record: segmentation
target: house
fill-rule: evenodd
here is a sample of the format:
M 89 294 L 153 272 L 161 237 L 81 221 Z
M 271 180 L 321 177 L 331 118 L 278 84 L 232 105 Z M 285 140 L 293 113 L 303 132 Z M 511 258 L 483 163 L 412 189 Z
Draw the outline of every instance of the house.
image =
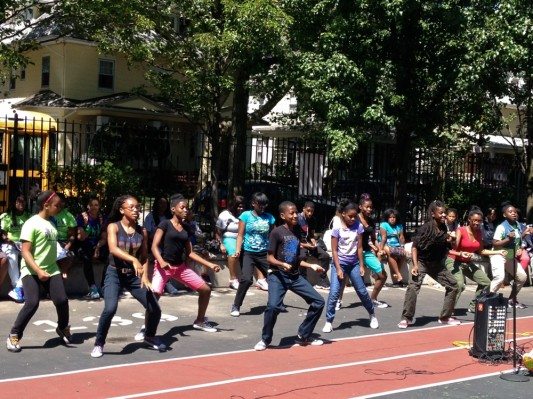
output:
M 71 165 L 75 162 L 98 162 L 98 151 L 109 151 L 109 148 L 91 149 L 95 142 L 107 142 L 98 138 L 103 135 L 110 135 L 117 141 L 135 142 L 135 136 L 149 143 L 146 148 L 141 149 L 137 146 L 131 157 L 131 164 L 134 168 L 153 171 L 159 175 L 169 171 L 179 180 L 192 179 L 197 168 L 197 150 L 200 146 L 197 137 L 197 128 L 180 114 L 180 110 L 156 97 L 157 91 L 145 78 L 146 68 L 140 65 L 130 65 L 121 54 L 103 54 L 99 52 L 96 43 L 82 38 L 58 36 L 55 26 L 42 26 L 28 30 L 22 30 L 22 34 L 35 39 L 40 46 L 26 54 L 30 61 L 26 67 L 12 72 L 11 79 L 3 83 L 1 88 L 3 97 L 0 101 L 0 130 L 3 136 L 2 145 L 3 158 L 0 163 L 0 175 L 4 171 L 5 186 L 3 195 L 0 180 L 0 212 L 7 206 L 8 199 L 16 196 L 16 191 L 27 193 L 27 186 L 35 184 L 46 189 L 46 169 L 49 162 L 59 165 Z M 27 183 L 28 172 L 16 172 L 11 165 L 18 153 L 20 166 L 32 164 L 31 183 Z M 45 17 L 42 7 L 34 7 L 27 17 L 33 21 Z M 15 124 L 6 122 L 14 117 L 17 112 L 17 136 L 25 137 L 16 147 L 14 135 Z M 40 125 L 33 124 L 30 129 L 23 115 L 42 120 Z

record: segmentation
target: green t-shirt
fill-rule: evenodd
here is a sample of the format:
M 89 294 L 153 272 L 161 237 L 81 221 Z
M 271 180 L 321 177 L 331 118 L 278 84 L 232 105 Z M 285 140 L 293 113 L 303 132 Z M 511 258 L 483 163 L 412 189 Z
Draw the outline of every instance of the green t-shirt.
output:
M 57 237 L 58 241 L 68 241 L 68 233 L 69 229 L 77 227 L 77 222 L 74 216 L 66 209 L 62 209 L 61 212 L 54 217 L 57 231 Z
M 517 251 L 521 248 L 521 233 L 517 222 L 515 226 L 511 225 L 515 233 L 514 248 L 510 249 L 505 247 L 498 249 L 503 249 L 507 250 L 506 260 L 513 259 L 516 255 Z M 505 229 L 504 225 L 501 224 L 496 227 L 494 235 L 494 240 L 502 240 L 506 238 Z
M 42 269 L 52 276 L 60 273 L 59 269 L 56 262 L 57 252 L 57 230 L 51 221 L 44 219 L 38 215 L 34 215 L 23 224 L 20 237 L 22 241 L 27 241 L 31 243 L 31 252 L 34 259 L 37 264 Z M 22 258 L 21 265 L 21 278 L 31 274 L 33 275 L 37 274 L 27 266 L 26 261 Z
M 10 213 L 5 213 L 0 216 L 0 227 L 8 233 L 8 238 L 13 241 L 16 242 L 20 241 L 20 238 L 22 226 L 30 217 L 29 213 L 25 211 L 20 215 L 16 215 L 14 219 Z

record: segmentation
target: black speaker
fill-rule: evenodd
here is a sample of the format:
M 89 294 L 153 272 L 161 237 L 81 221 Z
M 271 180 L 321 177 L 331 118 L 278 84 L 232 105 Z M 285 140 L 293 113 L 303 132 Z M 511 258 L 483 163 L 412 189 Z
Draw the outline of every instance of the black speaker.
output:
M 473 340 L 473 344 L 469 354 L 475 357 L 503 357 L 505 350 L 506 326 L 506 321 L 508 306 L 508 301 L 502 294 L 488 293 L 476 298 L 474 325 Z

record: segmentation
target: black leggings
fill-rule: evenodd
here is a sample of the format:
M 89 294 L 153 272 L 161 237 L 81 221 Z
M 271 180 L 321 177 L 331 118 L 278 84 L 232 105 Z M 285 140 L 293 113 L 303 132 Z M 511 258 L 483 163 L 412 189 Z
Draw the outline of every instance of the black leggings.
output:
M 40 300 L 40 287 L 42 286 L 49 293 L 57 312 L 58 320 L 58 326 L 61 330 L 67 327 L 69 322 L 69 308 L 68 299 L 65 290 L 63 280 L 61 274 L 57 274 L 44 281 L 40 281 L 36 275 L 31 275 L 25 276 L 22 280 L 25 297 L 25 301 L 23 306 L 19 313 L 11 330 L 11 334 L 15 334 L 21 339 L 25 329 L 30 320 L 36 312 L 39 306 Z
M 95 250 L 95 246 L 87 239 L 79 243 L 78 254 L 82 261 L 83 265 L 83 270 L 85 278 L 89 286 L 95 285 L 95 279 L 93 267 L 93 258 Z
M 267 259 L 267 252 L 256 253 L 252 252 L 244 251 L 244 255 L 242 263 L 242 271 L 238 289 L 234 301 L 234 305 L 240 307 L 249 288 L 253 283 L 253 277 L 254 267 L 260 270 L 266 278 L 268 274 L 269 265 Z

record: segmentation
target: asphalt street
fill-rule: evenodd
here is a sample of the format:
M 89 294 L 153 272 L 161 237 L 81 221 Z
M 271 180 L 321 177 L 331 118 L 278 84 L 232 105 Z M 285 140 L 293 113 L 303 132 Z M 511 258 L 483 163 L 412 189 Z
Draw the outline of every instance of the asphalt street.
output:
M 266 292 L 251 288 L 246 298 L 238 318 L 228 314 L 236 291 L 228 289 L 214 289 L 207 314 L 220 330 L 214 334 L 193 329 L 192 324 L 196 315 L 198 295 L 184 291 L 176 297 L 164 296 L 160 301 L 163 315 L 157 332 L 170 348 L 167 352 L 161 353 L 148 349 L 141 343 L 134 340 L 135 335 L 143 323 L 143 309 L 135 299 L 127 296 L 120 300 L 117 314 L 111 327 L 102 358 L 94 359 L 90 357 L 99 316 L 103 307 L 103 300 L 92 301 L 81 298 L 70 298 L 70 321 L 75 343 L 66 347 L 55 334 L 56 321 L 55 310 L 50 300 L 43 300 L 39 309 L 28 326 L 21 344 L 23 352 L 11 353 L 6 350 L 3 341 L 0 350 L 0 380 L 121 364 L 251 349 L 260 338 L 263 312 L 267 297 Z M 333 333 L 325 334 L 321 332 L 325 319 L 324 314 L 315 330 L 316 335 L 326 339 L 334 339 L 372 334 L 376 332 L 398 331 L 397 324 L 400 319 L 405 289 L 385 287 L 379 299 L 391 304 L 390 308 L 376 310 L 380 325 L 378 330 L 370 330 L 368 316 L 351 288 L 347 288 L 343 301 L 343 307 L 337 313 Z M 289 292 L 285 300 L 288 312 L 280 314 L 275 330 L 273 345 L 293 345 L 297 328 L 305 315 L 306 305 L 304 300 Z M 418 298 L 417 323 L 413 328 L 437 326 L 437 319 L 443 299 L 443 290 L 435 287 L 424 286 Z M 448 397 L 465 397 L 464 389 L 477 390 L 477 397 L 495 397 L 491 385 L 501 388 L 500 380 L 493 378 L 488 381 L 478 380 L 466 383 L 466 387 L 459 389 L 456 385 L 450 386 Z M 0 329 L 6 337 L 21 305 L 8 300 L 0 301 Z M 474 315 L 466 312 L 467 303 L 473 295 L 474 286 L 468 286 L 456 308 L 456 316 L 464 322 L 473 322 Z M 518 316 L 533 316 L 533 287 L 524 287 L 519 299 L 530 307 L 518 311 Z M 510 386 L 515 398 L 525 397 L 519 387 Z M 419 397 L 413 392 L 394 396 L 400 398 Z M 326 299 L 328 291 L 319 291 Z M 511 291 L 508 287 L 503 290 L 505 295 Z M 420 398 L 432 393 L 428 390 Z

